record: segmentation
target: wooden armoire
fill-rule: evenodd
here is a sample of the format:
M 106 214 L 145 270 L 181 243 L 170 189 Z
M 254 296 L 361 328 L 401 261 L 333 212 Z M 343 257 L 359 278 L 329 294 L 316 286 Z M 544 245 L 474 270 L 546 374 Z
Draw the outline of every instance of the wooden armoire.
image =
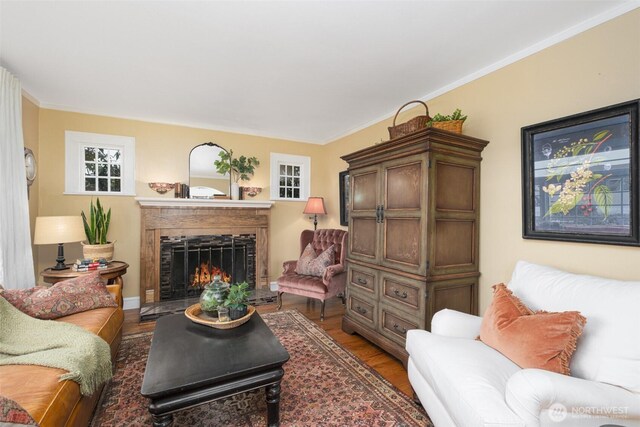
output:
M 489 142 L 468 136 L 431 128 L 369 147 L 342 157 L 349 165 L 350 182 L 349 233 L 347 260 L 346 312 L 341 327 L 347 333 L 357 333 L 379 346 L 406 364 L 405 337 L 408 329 L 430 329 L 432 315 L 442 309 L 447 308 L 473 314 L 478 313 L 478 265 L 480 173 L 481 152 Z

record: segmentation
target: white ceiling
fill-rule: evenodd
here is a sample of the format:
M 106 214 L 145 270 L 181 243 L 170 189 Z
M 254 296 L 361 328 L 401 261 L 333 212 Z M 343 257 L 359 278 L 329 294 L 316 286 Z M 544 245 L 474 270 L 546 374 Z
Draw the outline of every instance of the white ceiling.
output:
M 639 6 L 638 1 L 557 0 L 553 1 L 272 1 L 14 1 L 0 0 L 0 64 L 19 77 L 25 90 L 45 107 L 224 130 L 318 143 L 325 143 L 391 115 L 399 105 L 413 98 L 429 98 Z

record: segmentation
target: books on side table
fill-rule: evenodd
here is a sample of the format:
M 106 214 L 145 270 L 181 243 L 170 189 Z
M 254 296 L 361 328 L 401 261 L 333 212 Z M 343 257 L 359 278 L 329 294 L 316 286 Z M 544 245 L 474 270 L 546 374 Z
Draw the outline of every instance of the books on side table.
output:
M 86 272 L 96 270 L 106 269 L 108 266 L 107 260 L 104 258 L 87 258 L 83 259 L 77 259 L 75 263 L 72 266 L 72 271 L 82 272 Z

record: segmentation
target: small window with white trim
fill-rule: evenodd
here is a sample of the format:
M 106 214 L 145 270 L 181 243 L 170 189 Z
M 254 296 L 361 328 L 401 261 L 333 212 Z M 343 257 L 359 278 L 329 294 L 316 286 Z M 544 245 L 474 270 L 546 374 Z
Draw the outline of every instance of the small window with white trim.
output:
M 80 132 L 65 131 L 65 194 L 128 195 L 135 195 L 135 138 L 131 137 Z
M 270 195 L 272 200 L 292 201 L 305 201 L 309 198 L 310 180 L 310 157 L 306 156 L 300 156 L 276 153 L 271 153 L 270 160 L 271 174 L 270 189 Z

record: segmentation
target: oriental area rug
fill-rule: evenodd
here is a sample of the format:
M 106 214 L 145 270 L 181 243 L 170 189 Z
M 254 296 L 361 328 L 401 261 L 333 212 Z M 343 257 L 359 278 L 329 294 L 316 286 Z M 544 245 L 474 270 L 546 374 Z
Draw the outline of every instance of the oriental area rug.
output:
M 297 311 L 290 310 L 260 315 L 290 354 L 291 358 L 284 366 L 285 374 L 282 384 L 280 415 L 281 426 L 410 426 L 433 427 L 431 422 L 422 408 L 337 343 L 325 332 Z M 124 337 L 117 358 L 117 368 L 114 377 L 104 390 L 90 426 L 148 426 L 153 423 L 147 409 L 148 401 L 140 393 L 148 353 L 153 333 L 143 333 Z M 264 390 L 255 390 L 174 413 L 174 426 L 266 426 L 266 401 Z

